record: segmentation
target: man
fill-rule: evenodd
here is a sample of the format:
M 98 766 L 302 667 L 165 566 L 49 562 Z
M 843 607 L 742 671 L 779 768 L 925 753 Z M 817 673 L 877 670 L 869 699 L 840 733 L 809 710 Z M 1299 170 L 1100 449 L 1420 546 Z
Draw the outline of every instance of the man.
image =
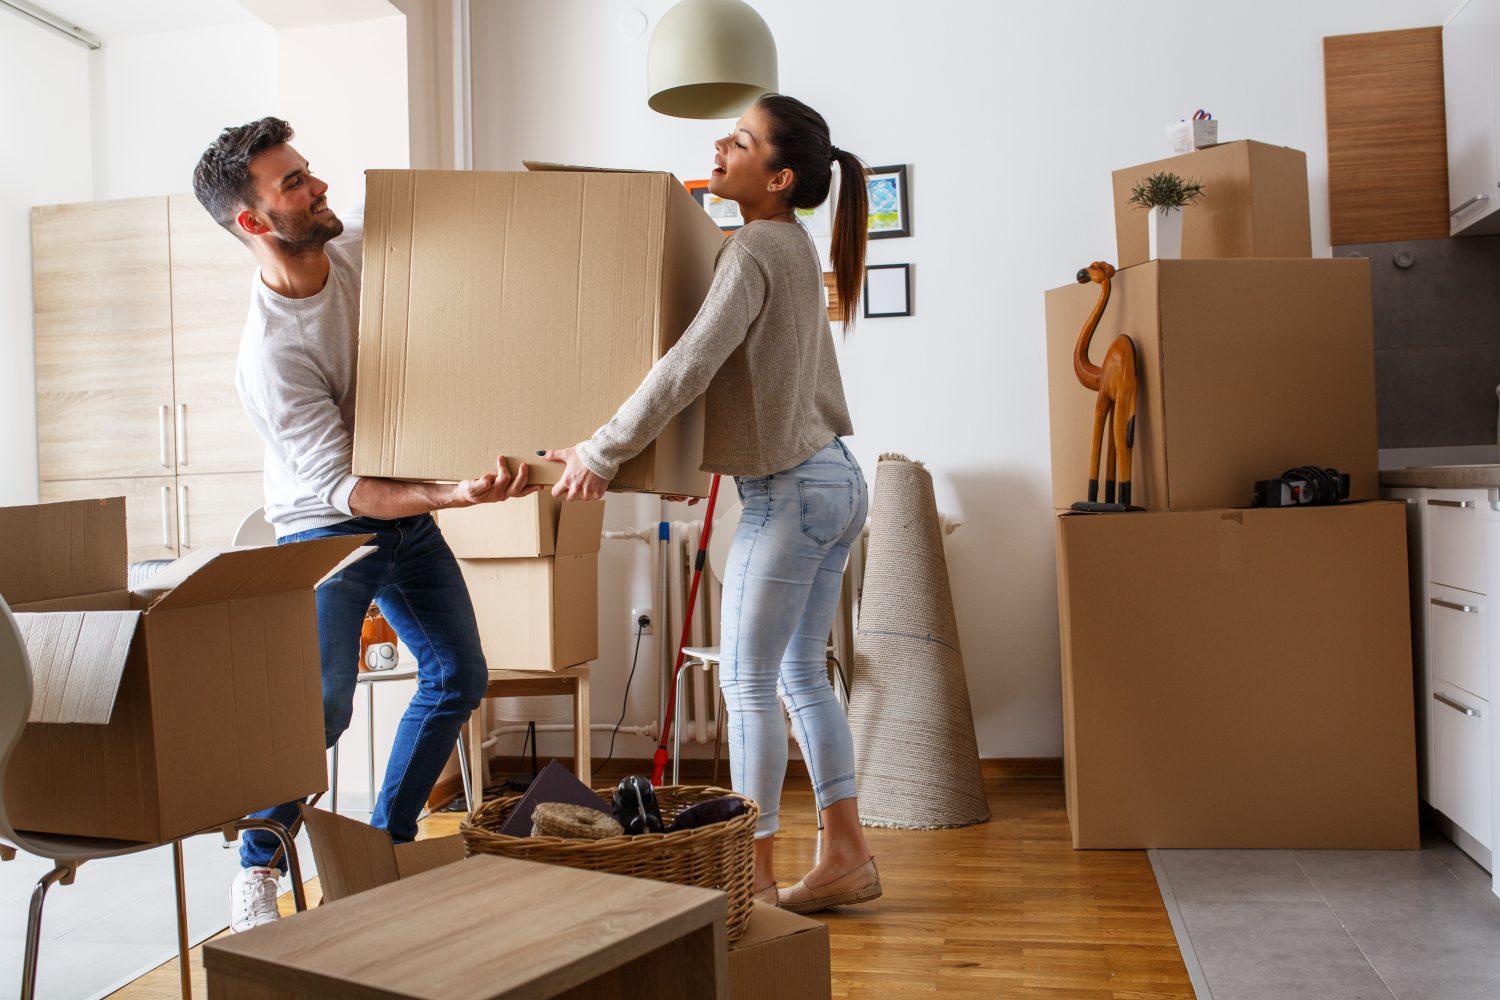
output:
M 481 699 L 488 680 L 472 604 L 456 562 L 428 512 L 498 501 L 528 493 L 526 464 L 512 478 L 502 457 L 495 471 L 454 485 L 413 483 L 352 475 L 352 439 L 362 255 L 362 208 L 345 225 L 326 204 L 327 187 L 290 144 L 294 132 L 285 121 L 270 117 L 224 131 L 203 154 L 194 173 L 194 192 L 212 217 L 246 245 L 259 263 L 238 359 L 236 387 L 251 422 L 265 443 L 266 514 L 280 543 L 337 534 L 373 534 L 377 551 L 324 583 L 316 592 L 326 744 L 332 747 L 351 720 L 363 619 L 372 599 L 418 659 L 418 689 L 399 724 L 372 820 L 400 843 L 415 839 L 418 817 L 465 721 Z M 280 871 L 270 867 L 280 845 L 269 833 L 251 831 L 243 837 L 242 868 L 232 891 L 232 930 L 241 931 L 276 919 Z M 297 816 L 295 802 L 258 813 L 290 825 Z

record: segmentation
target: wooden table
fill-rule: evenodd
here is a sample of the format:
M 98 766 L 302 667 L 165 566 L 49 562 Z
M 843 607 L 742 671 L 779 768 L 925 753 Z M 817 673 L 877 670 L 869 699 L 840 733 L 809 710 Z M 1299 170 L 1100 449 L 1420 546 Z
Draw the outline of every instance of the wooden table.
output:
M 489 856 L 475 857 L 336 901 L 255 929 L 208 942 L 203 950 L 210 999 L 265 1000 L 272 998 L 427 998 L 447 1000 L 628 1000 L 694 1000 L 727 997 L 726 897 L 721 892 Z

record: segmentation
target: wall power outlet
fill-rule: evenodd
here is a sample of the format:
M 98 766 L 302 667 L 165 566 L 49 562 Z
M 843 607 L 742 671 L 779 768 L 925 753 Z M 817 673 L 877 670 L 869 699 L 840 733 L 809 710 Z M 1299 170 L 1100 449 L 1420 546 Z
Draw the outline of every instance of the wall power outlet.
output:
M 639 622 L 642 618 L 646 619 L 646 623 L 640 634 L 651 635 L 653 631 L 654 620 L 651 608 L 634 608 L 631 612 L 629 627 L 633 633 L 639 626 Z

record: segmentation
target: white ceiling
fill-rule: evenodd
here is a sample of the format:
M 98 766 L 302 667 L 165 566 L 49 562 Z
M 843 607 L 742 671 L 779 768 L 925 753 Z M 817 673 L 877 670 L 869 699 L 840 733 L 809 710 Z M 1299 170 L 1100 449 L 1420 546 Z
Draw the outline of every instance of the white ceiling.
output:
M 262 20 L 277 29 L 284 28 L 348 22 L 398 14 L 399 10 L 385 0 L 208 0 L 27 0 L 32 4 L 80 28 L 106 42 L 113 39 Z

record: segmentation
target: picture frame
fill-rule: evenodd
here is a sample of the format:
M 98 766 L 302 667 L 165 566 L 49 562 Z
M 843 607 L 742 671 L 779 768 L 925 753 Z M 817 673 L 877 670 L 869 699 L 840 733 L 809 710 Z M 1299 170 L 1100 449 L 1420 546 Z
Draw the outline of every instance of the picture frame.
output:
M 705 180 L 683 181 L 689 192 L 725 233 L 732 232 L 743 227 L 744 221 L 740 213 L 738 204 L 711 194 L 708 189 L 709 182 Z
M 912 231 L 908 187 L 908 166 L 902 164 L 870 168 L 866 177 L 867 192 L 869 205 L 867 230 L 869 240 L 910 236 Z
M 913 315 L 912 307 L 911 280 L 912 264 L 904 264 L 867 265 L 862 300 L 862 314 L 864 318 L 904 317 Z

